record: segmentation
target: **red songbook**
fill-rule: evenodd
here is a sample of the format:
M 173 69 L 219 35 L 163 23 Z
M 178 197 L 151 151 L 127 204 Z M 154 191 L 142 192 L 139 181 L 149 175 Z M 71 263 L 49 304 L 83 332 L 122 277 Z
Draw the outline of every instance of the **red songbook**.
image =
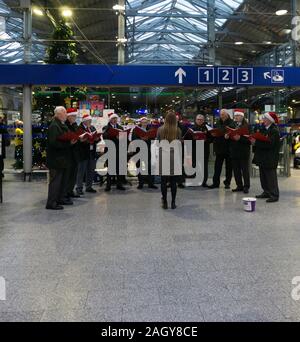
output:
M 65 133 L 59 137 L 58 137 L 57 141 L 58 140 L 62 142 L 71 142 L 73 140 L 78 141 L 79 139 L 79 137 L 77 133 L 75 132 L 69 131 Z
M 108 136 L 108 139 L 112 139 L 117 138 L 121 133 L 121 135 L 125 134 L 129 135 L 129 134 L 131 130 L 132 129 L 122 130 L 110 127 L 107 132 Z
M 258 132 L 256 133 L 255 133 L 251 135 L 250 134 L 250 138 L 252 138 L 258 141 L 265 142 L 271 142 L 268 136 L 261 134 L 263 133 Z
M 157 132 L 158 128 L 151 128 L 150 130 L 146 131 L 144 130 L 138 126 L 137 125 L 134 129 L 134 132 L 136 136 L 142 139 L 152 140 L 156 138 L 157 136 Z
M 231 127 L 226 127 L 227 133 L 232 140 L 235 136 L 247 136 L 249 135 L 249 131 L 248 127 L 243 127 L 235 129 L 229 128 Z
M 99 141 L 102 135 L 102 133 L 97 133 L 99 132 L 95 131 L 92 133 L 86 132 L 80 135 L 79 136 L 78 138 L 82 141 L 87 141 L 91 144 L 95 143 L 95 142 Z
M 224 137 L 225 133 L 223 130 L 216 128 L 209 131 L 209 133 L 214 137 Z
M 183 139 L 190 138 L 194 140 L 206 140 L 207 136 L 206 133 L 199 131 L 195 131 L 192 129 L 190 127 L 184 136 Z

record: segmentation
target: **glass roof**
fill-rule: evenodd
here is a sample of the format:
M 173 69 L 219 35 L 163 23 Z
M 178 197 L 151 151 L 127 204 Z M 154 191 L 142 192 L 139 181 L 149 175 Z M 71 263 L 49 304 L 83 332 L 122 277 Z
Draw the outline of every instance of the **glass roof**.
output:
M 22 43 L 23 29 L 23 20 L 22 16 L 18 13 L 14 12 L 1 0 L 0 1 L 0 63 L 10 63 L 15 64 L 24 62 L 24 44 Z M 40 44 L 33 44 L 31 57 L 33 63 L 40 62 L 44 59 L 45 51 L 45 47 Z
M 127 0 L 127 28 L 128 52 L 129 62 L 134 63 L 175 63 L 190 62 L 197 57 L 207 42 L 207 1 L 199 0 L 165 0 L 161 1 L 153 0 Z M 219 30 L 227 20 L 225 17 L 231 14 L 242 4 L 244 0 L 216 0 L 216 14 L 217 18 L 215 22 L 216 30 Z

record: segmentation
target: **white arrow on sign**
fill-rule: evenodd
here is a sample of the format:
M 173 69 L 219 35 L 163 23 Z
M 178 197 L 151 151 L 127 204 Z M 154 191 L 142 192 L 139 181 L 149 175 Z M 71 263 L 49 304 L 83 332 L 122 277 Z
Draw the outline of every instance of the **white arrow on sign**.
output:
M 271 79 L 271 77 L 270 72 L 265 72 L 264 75 L 264 79 Z
M 183 76 L 186 77 L 186 72 L 180 67 L 175 73 L 175 77 L 178 77 L 179 75 L 179 84 L 182 84 L 183 82 Z

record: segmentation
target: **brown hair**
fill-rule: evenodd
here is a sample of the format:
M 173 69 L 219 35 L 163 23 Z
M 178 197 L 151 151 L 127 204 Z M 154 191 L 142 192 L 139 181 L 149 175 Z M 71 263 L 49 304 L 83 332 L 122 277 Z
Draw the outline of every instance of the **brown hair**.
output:
M 169 112 L 166 117 L 165 120 L 164 126 L 162 128 L 162 132 L 161 136 L 162 140 L 168 140 L 170 143 L 178 138 L 178 126 L 177 119 L 175 113 Z

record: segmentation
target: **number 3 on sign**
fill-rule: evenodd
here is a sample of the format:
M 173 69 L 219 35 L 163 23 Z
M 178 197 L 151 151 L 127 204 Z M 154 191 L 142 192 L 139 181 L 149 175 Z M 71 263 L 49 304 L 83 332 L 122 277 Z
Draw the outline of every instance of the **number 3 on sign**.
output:
M 240 85 L 252 85 L 253 83 L 253 68 L 238 68 L 237 71 L 237 84 Z
M 234 84 L 234 68 L 219 68 L 218 71 L 218 84 L 223 85 L 230 85 Z

